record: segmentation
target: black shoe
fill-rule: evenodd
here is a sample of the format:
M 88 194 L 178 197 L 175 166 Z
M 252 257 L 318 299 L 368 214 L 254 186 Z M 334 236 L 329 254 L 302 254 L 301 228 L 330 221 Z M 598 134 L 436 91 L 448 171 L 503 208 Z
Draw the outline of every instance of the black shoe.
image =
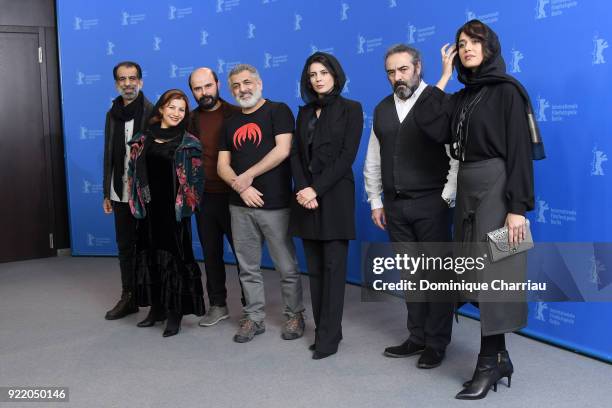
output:
M 163 333 L 163 337 L 170 337 L 178 334 L 180 330 L 180 327 L 178 327 L 174 329 L 165 329 Z
M 508 377 L 509 381 L 509 387 L 510 385 L 510 379 L 513 372 L 513 365 L 509 357 L 508 351 L 505 350 L 498 353 L 498 362 L 499 368 L 503 377 Z M 477 370 L 475 370 L 471 380 L 464 382 L 462 387 L 467 388 L 472 382 L 474 377 L 476 376 Z
M 329 357 L 330 356 L 337 353 L 336 352 L 336 351 L 328 353 L 329 352 L 315 351 L 314 352 L 311 358 L 314 360 L 318 360 Z
M 128 291 L 123 291 L 120 299 L 116 305 L 112 309 L 106 313 L 105 318 L 107 320 L 114 320 L 122 318 L 130 314 L 137 313 L 139 309 L 134 302 L 133 293 Z
M 175 335 L 179 333 L 181 326 L 182 315 L 170 312 L 168 315 L 168 319 L 166 327 L 163 333 L 163 337 L 170 337 Z
M 316 344 L 315 343 L 311 344 L 308 348 L 308 350 L 313 351 L 316 349 Z
M 501 362 L 503 352 L 499 352 L 496 356 L 478 356 L 478 360 L 474 377 L 468 386 L 458 393 L 455 398 L 472 400 L 485 398 L 492 386 L 495 393 L 497 390 L 497 381 L 504 377 L 508 377 L 508 387 L 511 387 L 511 380 L 512 372 L 508 371 L 502 371 Z
M 422 353 L 425 349 L 425 346 L 416 344 L 409 340 L 407 340 L 399 346 L 386 347 L 383 354 L 388 357 L 399 358 L 407 357 Z
M 428 347 L 427 347 L 420 357 L 417 363 L 417 367 L 423 369 L 429 369 L 434 368 L 440 366 L 445 356 L 445 350 L 438 350 Z
M 137 323 L 137 327 L 150 327 L 154 326 L 156 322 L 163 322 L 166 318 L 165 312 L 159 310 L 155 307 L 152 306 L 150 309 L 148 314 L 145 319 Z

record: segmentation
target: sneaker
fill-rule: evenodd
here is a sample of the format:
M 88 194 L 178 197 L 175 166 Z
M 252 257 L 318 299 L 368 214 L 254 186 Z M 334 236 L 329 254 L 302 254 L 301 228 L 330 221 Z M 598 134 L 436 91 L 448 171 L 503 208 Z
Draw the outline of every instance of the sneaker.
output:
M 304 332 L 305 324 L 303 315 L 301 312 L 295 314 L 287 319 L 283 325 L 281 337 L 286 340 L 293 340 L 302 337 Z
M 212 326 L 216 324 L 221 320 L 229 318 L 229 315 L 227 306 L 218 306 L 212 305 L 210 308 L 199 322 L 199 326 L 205 327 Z
M 244 318 L 240 320 L 240 326 L 237 332 L 233 338 L 234 341 L 240 343 L 245 343 L 251 341 L 255 335 L 261 334 L 265 332 L 265 326 L 264 322 L 256 322 L 248 318 Z

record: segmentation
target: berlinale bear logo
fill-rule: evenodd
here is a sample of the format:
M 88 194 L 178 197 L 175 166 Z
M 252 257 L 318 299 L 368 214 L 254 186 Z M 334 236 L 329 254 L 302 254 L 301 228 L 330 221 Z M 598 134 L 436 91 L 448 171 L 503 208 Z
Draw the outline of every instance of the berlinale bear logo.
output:
M 234 147 L 238 150 L 241 148 L 243 143 L 248 140 L 253 143 L 258 147 L 260 145 L 262 138 L 262 133 L 260 128 L 257 124 L 253 123 L 247 123 L 236 130 L 233 137 L 233 141 Z

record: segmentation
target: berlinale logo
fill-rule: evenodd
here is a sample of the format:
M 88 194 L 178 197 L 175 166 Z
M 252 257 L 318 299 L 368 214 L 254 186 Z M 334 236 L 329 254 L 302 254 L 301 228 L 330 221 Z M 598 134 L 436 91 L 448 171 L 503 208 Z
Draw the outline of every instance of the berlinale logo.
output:
M 357 53 L 360 54 L 364 54 L 365 52 L 364 46 L 366 42 L 366 38 L 361 35 L 358 35 L 358 40 Z
M 417 30 L 416 26 L 412 25 L 409 25 L 408 28 L 408 44 L 414 44 L 416 41 L 414 35 L 415 34 Z
M 236 130 L 233 137 L 233 141 L 234 147 L 238 150 L 240 149 L 245 141 L 249 141 L 252 143 L 256 144 L 257 148 L 260 144 L 262 139 L 262 135 L 260 127 L 254 123 L 249 123 L 242 126 Z
M 249 22 L 248 25 L 248 29 L 247 38 L 250 39 L 251 39 L 255 38 L 255 34 L 254 32 L 256 28 L 257 27 L 253 24 Z
M 348 3 L 343 2 L 341 5 L 341 15 L 340 19 L 341 21 L 345 21 L 348 20 L 348 14 L 347 14 L 350 7 Z
M 603 51 L 609 47 L 608 42 L 604 39 L 599 37 L 599 35 L 595 35 L 593 39 L 594 49 L 592 54 L 593 56 L 592 64 L 594 65 L 605 64 L 605 60 L 603 55 Z
M 514 48 L 512 49 L 511 68 L 511 72 L 514 73 L 520 73 L 521 69 L 519 63 L 524 57 L 524 56 L 521 51 L 517 50 Z
M 540 19 L 547 18 L 547 16 L 545 8 L 550 2 L 550 0 L 537 0 L 536 9 L 535 7 L 536 13 L 536 19 Z
M 547 303 L 540 301 L 536 303 L 536 314 L 535 319 L 544 322 L 546 321 L 544 314 L 544 311 L 549 308 L 547 304 Z
M 294 29 L 294 31 L 299 31 L 302 29 L 301 25 L 302 17 L 300 14 L 295 14 Z
M 544 98 L 542 98 L 539 94 L 537 98 L 538 106 L 537 121 L 542 122 L 546 122 L 547 120 L 546 113 L 546 109 L 550 108 L 550 103 Z
M 537 215 L 536 222 L 541 223 L 546 223 L 545 211 L 550 210 L 550 208 L 546 201 L 542 200 L 538 197 L 536 201 L 537 209 Z
M 597 146 L 595 146 L 592 151 L 593 152 L 593 156 L 591 168 L 591 176 L 604 176 L 605 174 L 602 166 L 604 162 L 608 161 L 607 155 L 603 151 L 599 150 Z

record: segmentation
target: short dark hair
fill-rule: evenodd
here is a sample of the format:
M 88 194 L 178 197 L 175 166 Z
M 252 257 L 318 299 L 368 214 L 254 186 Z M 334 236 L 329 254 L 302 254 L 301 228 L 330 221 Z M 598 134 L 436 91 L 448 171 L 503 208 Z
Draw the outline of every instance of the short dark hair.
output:
M 214 70 L 210 69 L 210 71 L 212 75 L 215 82 L 217 83 L 219 82 L 217 73 Z M 193 72 L 192 70 L 188 78 L 188 86 L 190 90 L 191 88 L 191 80 Z
M 479 40 L 482 44 L 483 56 L 483 63 L 488 61 L 492 55 L 496 54 L 498 45 L 498 41 L 493 38 L 495 35 L 488 26 L 479 20 L 474 19 L 467 22 L 457 30 L 455 39 L 456 49 L 459 50 L 459 38 L 462 32 L 471 38 Z
M 124 67 L 129 68 L 135 67 L 137 71 L 137 75 L 138 79 L 142 79 L 142 70 L 139 64 L 135 62 L 131 61 L 122 61 L 117 64 L 113 69 L 113 76 L 116 82 L 117 80 L 117 72 L 120 67 Z
M 400 43 L 399 44 L 395 44 L 388 48 L 385 54 L 384 59 L 385 65 L 388 58 L 392 55 L 400 53 L 407 53 L 412 56 L 412 61 L 414 65 L 419 64 L 421 69 L 420 75 L 421 79 L 423 77 L 424 69 L 421 54 L 419 50 L 413 47 Z

